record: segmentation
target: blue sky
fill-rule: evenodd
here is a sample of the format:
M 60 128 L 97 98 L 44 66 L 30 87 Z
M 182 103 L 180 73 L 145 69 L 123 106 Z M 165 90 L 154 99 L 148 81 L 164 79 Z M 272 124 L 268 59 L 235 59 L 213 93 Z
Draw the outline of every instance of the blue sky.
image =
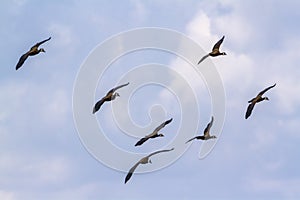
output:
M 299 10 L 300 3 L 295 1 L 237 1 L 233 0 L 213 1 L 155 1 L 52 1 L 42 2 L 25 0 L 1 1 L 0 12 L 1 29 L 0 34 L 1 59 L 0 98 L 1 108 L 0 117 L 0 199 L 8 200 L 51 199 L 207 199 L 299 199 L 300 195 L 299 129 L 300 111 L 300 86 L 299 75 L 300 29 L 296 22 L 300 20 Z M 134 28 L 152 26 L 172 29 L 182 32 L 200 44 L 208 52 L 214 43 L 224 34 L 225 38 L 222 48 L 228 55 L 212 59 L 223 81 L 226 95 L 226 117 L 222 133 L 215 148 L 205 159 L 199 160 L 198 153 L 202 142 L 194 142 L 181 158 L 166 168 L 150 173 L 134 175 L 125 186 L 123 181 L 126 174 L 106 167 L 89 154 L 81 143 L 74 124 L 72 108 L 72 95 L 74 82 L 79 68 L 92 49 L 112 35 Z M 197 84 L 196 78 L 188 70 L 188 64 L 172 55 L 150 50 L 141 53 L 137 52 L 124 57 L 116 66 L 124 65 L 126 70 L 132 65 L 154 62 L 172 66 L 193 84 L 198 96 L 203 104 L 199 105 L 201 113 L 199 124 L 199 134 L 210 120 L 211 110 L 209 94 L 203 83 Z M 140 113 L 148 111 L 151 105 L 159 103 L 165 105 L 167 117 L 171 116 L 170 109 L 175 113 L 179 113 L 176 102 L 168 92 L 162 90 L 152 98 L 147 96 L 152 87 L 137 91 L 133 101 L 137 108 L 132 108 L 132 117 L 141 127 L 149 124 L 149 116 Z M 248 101 L 264 88 L 277 82 L 276 87 L 267 93 L 271 101 L 258 104 L 249 120 L 243 120 Z M 50 36 L 51 40 L 43 45 L 46 53 L 28 59 L 20 70 L 15 71 L 15 66 L 20 56 L 37 42 Z M 111 138 L 118 138 L 117 129 L 112 122 L 111 107 L 107 106 L 102 109 L 103 115 L 97 115 L 98 121 L 106 121 L 104 128 L 114 133 Z M 114 85 L 116 76 L 124 72 L 120 70 L 111 76 L 113 80 L 104 79 L 97 89 L 96 96 L 101 96 Z M 168 133 L 176 130 L 180 124 L 175 123 L 164 131 Z M 169 135 L 163 142 L 173 139 Z M 122 145 L 120 141 L 116 139 L 116 143 Z M 127 141 L 136 142 L 132 138 Z

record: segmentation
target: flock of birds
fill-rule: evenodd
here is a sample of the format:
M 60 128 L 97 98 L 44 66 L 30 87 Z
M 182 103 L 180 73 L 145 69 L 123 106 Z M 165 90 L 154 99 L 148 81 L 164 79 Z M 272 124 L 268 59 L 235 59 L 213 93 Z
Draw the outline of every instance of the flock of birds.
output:
M 115 91 L 128 85 L 129 85 L 129 81 L 128 83 L 120 85 L 109 90 L 105 96 L 98 101 L 96 103 L 93 108 L 93 114 L 100 110 L 101 106 L 106 102 L 114 100 L 121 95 Z M 24 63 L 29 56 L 33 56 L 46 51 L 42 48 L 38 47 L 52 38 L 50 36 L 49 38 L 37 43 L 33 46 L 24 54 L 20 58 L 16 66 L 17 71 Z M 255 105 L 260 102 L 266 100 L 270 99 L 267 97 L 263 97 L 264 93 L 265 93 L 272 88 L 276 86 L 276 84 L 266 88 L 257 94 L 257 96 L 247 102 L 249 103 L 245 116 L 245 119 L 249 118 Z M 135 170 L 139 164 L 144 164 L 151 163 L 150 157 L 160 153 L 167 152 L 174 150 L 174 148 L 170 149 L 156 151 L 142 158 L 130 168 L 125 178 L 125 185 L 133 174 Z M 160 137 L 164 137 L 164 135 L 158 132 L 167 125 L 172 122 L 173 118 L 167 120 L 154 129 L 152 133 L 147 135 L 136 142 L 135 146 L 140 146 L 150 139 Z M 204 130 L 203 135 L 196 136 L 186 141 L 186 143 L 190 142 L 196 139 L 199 140 L 207 140 L 216 138 L 216 136 L 210 134 L 210 130 L 213 124 L 214 117 L 212 116 L 210 121 Z M 213 47 L 212 51 L 206 55 L 199 60 L 198 65 L 210 56 L 215 57 L 222 55 L 226 55 L 226 52 L 220 52 L 220 47 L 224 40 L 225 36 L 223 36 Z

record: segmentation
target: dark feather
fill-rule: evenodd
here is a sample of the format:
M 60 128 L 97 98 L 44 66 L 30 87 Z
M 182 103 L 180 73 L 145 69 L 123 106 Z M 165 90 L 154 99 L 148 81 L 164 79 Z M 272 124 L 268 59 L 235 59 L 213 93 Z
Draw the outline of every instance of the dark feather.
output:
M 130 169 L 125 178 L 125 185 L 131 177 L 137 167 L 140 163 L 141 162 L 138 162 Z
M 204 60 L 208 57 L 209 57 L 209 54 L 208 54 L 204 56 L 199 60 L 198 65 Z
M 252 103 L 248 105 L 246 113 L 245 118 L 246 119 L 250 116 L 254 107 L 255 103 Z
M 106 100 L 105 96 L 104 98 L 103 98 L 96 103 L 93 109 L 93 114 L 98 111 L 103 104 Z
M 197 136 L 190 139 L 187 141 L 185 142 L 187 143 L 197 138 L 197 137 Z
M 33 47 L 38 47 L 42 44 L 50 40 L 51 38 L 50 36 L 49 38 L 35 44 Z
M 168 124 L 174 119 L 172 118 L 168 120 L 159 125 L 153 132 L 157 132 L 167 125 Z
M 213 47 L 212 51 L 214 52 L 215 51 L 219 51 L 220 46 L 222 43 L 225 37 L 224 35 Z
M 136 146 L 140 146 L 141 145 L 149 139 L 149 137 L 145 137 L 141 139 L 134 145 Z
M 125 184 L 126 184 L 133 174 L 138 165 L 142 163 L 143 164 L 144 164 L 148 163 L 148 159 L 152 156 L 159 153 L 166 152 L 174 150 L 174 148 L 167 150 L 162 150 L 154 152 L 145 157 L 144 157 L 141 159 L 130 169 L 125 178 Z
M 209 136 L 209 133 L 211 128 L 213 124 L 214 119 L 212 116 L 211 120 L 207 125 L 207 126 L 204 131 L 204 136 Z
M 276 82 L 275 84 L 269 87 L 268 87 L 259 93 L 258 95 L 262 95 L 270 89 L 276 86 Z
M 156 154 L 164 152 L 168 152 L 174 150 L 174 148 L 170 148 L 172 149 L 164 150 L 160 150 L 152 153 L 147 156 L 148 157 L 150 157 Z
M 128 83 L 118 86 L 110 90 L 107 94 L 112 93 L 113 93 L 117 90 L 123 87 L 128 85 L 129 83 L 128 81 Z
M 28 57 L 29 56 L 28 52 L 24 54 L 20 57 L 20 58 L 16 66 L 16 70 L 17 70 L 23 65 L 25 61 Z

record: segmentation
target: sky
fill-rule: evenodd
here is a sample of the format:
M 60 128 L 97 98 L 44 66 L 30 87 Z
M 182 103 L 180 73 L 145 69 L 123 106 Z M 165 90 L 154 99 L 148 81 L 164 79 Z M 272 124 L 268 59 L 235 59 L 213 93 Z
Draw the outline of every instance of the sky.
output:
M 1 2 L 0 11 L 0 46 L 3 51 L 0 55 L 1 66 L 0 85 L 0 200 L 68 199 L 201 199 L 300 199 L 299 129 L 300 111 L 300 82 L 299 77 L 300 27 L 296 24 L 300 19 L 299 2 L 293 0 L 281 1 L 259 0 L 249 1 L 226 0 L 214 1 L 207 0 L 143 1 L 134 0 L 116 1 L 54 1 L 14 0 Z M 220 49 L 228 55 L 209 59 L 202 64 L 204 68 L 213 63 L 222 80 L 226 101 L 226 115 L 222 131 L 218 135 L 217 143 L 210 153 L 203 159 L 199 159 L 199 150 L 203 142 L 195 140 L 178 159 L 163 169 L 148 173 L 134 174 L 128 183 L 124 184 L 125 172 L 115 170 L 98 161 L 87 149 L 80 138 L 73 115 L 73 91 L 76 79 L 82 65 L 93 50 L 106 39 L 125 31 L 144 27 L 159 27 L 181 32 L 199 44 L 208 53 L 216 41 L 225 35 L 225 39 Z M 157 74 L 157 77 L 170 80 L 172 87 L 178 89 L 175 94 L 157 85 L 142 86 L 133 94 L 128 104 L 127 111 L 136 125 L 145 130 L 139 137 L 154 129 L 162 120 L 173 117 L 174 121 L 163 130 L 167 137 L 150 142 L 143 148 L 137 149 L 127 145 L 136 143 L 137 138 L 124 133 L 114 122 L 112 107 L 106 104 L 95 117 L 111 141 L 128 151 L 148 153 L 165 147 L 177 136 L 170 134 L 180 129 L 181 104 L 187 105 L 189 109 L 199 106 L 198 128 L 196 133 L 188 133 L 193 135 L 202 134 L 212 114 L 210 94 L 204 81 L 195 75 L 190 64 L 170 53 L 154 50 L 145 50 L 131 53 L 123 56 L 110 67 L 99 83 L 95 93 L 95 101 L 118 83 L 119 78 L 134 67 L 149 63 L 159 63 L 167 66 L 179 73 L 195 92 L 200 103 L 196 105 L 191 103 L 189 96 L 178 100 L 177 96 L 184 96 L 186 89 L 168 74 Z M 42 46 L 47 53 L 28 58 L 19 70 L 15 71 L 15 66 L 21 55 L 37 42 L 49 37 L 53 38 Z M 276 87 L 266 93 L 270 101 L 257 104 L 249 119 L 244 119 L 248 101 L 260 91 L 277 82 Z M 127 89 L 120 89 L 121 97 L 111 103 L 117 105 L 127 100 L 121 98 Z M 217 130 L 213 125 L 211 133 Z M 148 168 L 141 165 L 139 169 Z M 200 51 L 199 59 L 203 56 Z M 153 157 L 153 162 L 158 161 Z

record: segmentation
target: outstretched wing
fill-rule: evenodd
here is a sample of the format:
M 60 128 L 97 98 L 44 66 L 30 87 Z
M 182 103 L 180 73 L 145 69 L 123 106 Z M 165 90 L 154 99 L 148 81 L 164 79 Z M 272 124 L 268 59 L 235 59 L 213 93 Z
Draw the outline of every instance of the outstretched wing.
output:
M 17 70 L 23 65 L 25 61 L 28 57 L 29 56 L 28 52 L 24 54 L 20 57 L 20 58 L 16 66 L 16 70 Z
M 159 131 L 160 130 L 168 124 L 174 119 L 172 118 L 166 121 L 161 124 L 153 131 L 154 133 Z
M 204 131 L 204 136 L 209 136 L 209 133 L 212 126 L 213 125 L 214 117 L 212 116 L 211 120 L 208 124 Z
M 164 150 L 160 150 L 152 153 L 147 156 L 148 158 L 156 154 L 158 154 L 164 152 L 168 152 L 174 150 L 174 148 L 170 148 L 172 149 Z
M 209 54 L 208 54 L 204 56 L 199 60 L 198 65 L 204 60 L 208 57 L 209 57 Z
M 141 145 L 149 139 L 149 137 L 145 137 L 141 139 L 134 145 L 136 146 L 140 146 Z
M 125 185 L 127 182 L 131 177 L 137 167 L 140 163 L 140 161 L 138 162 L 130 169 L 125 178 Z
M 110 90 L 107 94 L 112 93 L 113 93 L 117 90 L 123 87 L 128 85 L 129 83 L 128 81 L 128 83 L 121 85 L 118 86 Z
M 186 143 L 187 143 L 197 138 L 197 136 L 194 137 L 185 142 Z
M 255 105 L 255 103 L 252 103 L 248 105 L 247 110 L 245 115 L 245 119 L 246 119 L 250 116 Z
M 103 98 L 96 103 L 93 109 L 93 114 L 99 110 L 102 105 L 105 101 L 106 100 L 104 96 Z
M 50 40 L 51 38 L 50 36 L 49 38 L 35 44 L 32 48 L 35 47 L 37 48 L 38 47 L 42 44 Z
M 276 86 L 276 82 L 275 84 L 269 87 L 268 87 L 259 93 L 258 95 L 262 95 L 270 89 Z
M 219 51 L 220 46 L 222 43 L 225 37 L 224 35 L 213 47 L 212 51 L 214 52 L 215 51 Z

